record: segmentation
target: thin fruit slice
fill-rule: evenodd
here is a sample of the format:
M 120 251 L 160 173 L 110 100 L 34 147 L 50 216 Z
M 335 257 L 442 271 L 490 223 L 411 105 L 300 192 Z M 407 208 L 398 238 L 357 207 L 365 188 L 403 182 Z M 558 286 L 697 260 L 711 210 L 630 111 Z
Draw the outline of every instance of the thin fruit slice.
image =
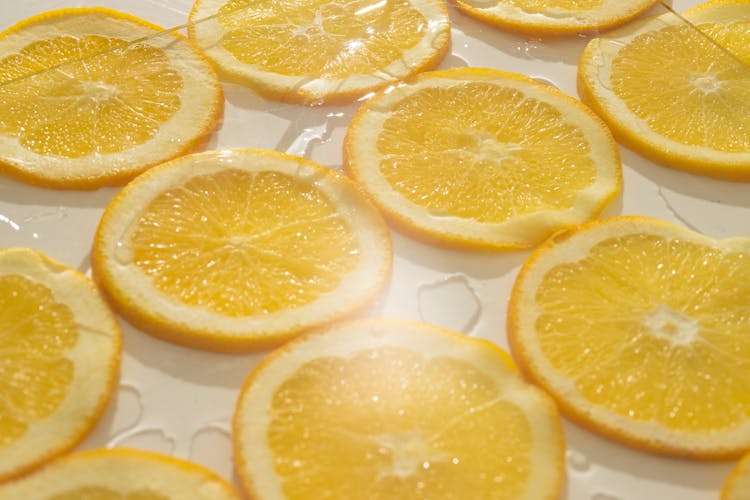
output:
M 251 497 L 264 499 L 351 498 L 385 499 L 404 498 L 467 498 L 490 498 L 519 500 L 559 498 L 564 475 L 564 444 L 559 415 L 550 398 L 523 380 L 509 356 L 490 341 L 472 338 L 427 324 L 379 319 L 343 323 L 297 339 L 271 354 L 252 372 L 241 392 L 234 418 L 234 443 L 238 474 Z
M 655 4 L 658 0 L 637 0 L 633 1 L 609 0 L 453 0 L 459 10 L 491 25 L 530 36 L 562 36 L 593 32 L 608 29 L 627 22 L 645 11 Z
M 448 50 L 450 39 L 450 27 L 445 0 L 355 0 L 344 2 L 333 0 L 197 0 L 190 14 L 191 22 L 202 21 L 189 27 L 190 37 L 196 41 L 216 63 L 223 76 L 249 86 L 266 97 L 289 102 L 315 104 L 350 101 L 375 89 L 423 70 L 431 69 L 438 65 Z
M 301 158 L 270 151 L 230 150 L 185 156 L 148 171 L 124 188 L 106 209 L 96 235 L 92 260 L 94 275 L 121 314 L 142 329 L 158 337 L 194 347 L 224 351 L 256 349 L 276 345 L 303 330 L 357 311 L 370 303 L 390 278 L 392 256 L 388 229 L 378 212 L 348 178 Z
M 102 449 L 75 453 L 53 462 L 35 473 L 0 486 L 0 498 L 7 499 L 42 500 L 160 500 L 176 499 L 185 500 L 238 500 L 242 498 L 239 492 L 224 480 L 208 469 L 193 463 L 156 453 L 129 449 Z
M 685 17 L 698 26 L 702 33 L 670 13 L 633 24 L 590 42 L 581 57 L 578 70 L 578 87 L 581 98 L 608 123 L 619 141 L 652 160 L 673 168 L 711 177 L 739 181 L 750 181 L 750 51 L 750 0 L 714 0 L 686 13 Z
M 206 140 L 215 128 L 223 110 L 223 94 L 216 75 L 209 63 L 187 40 L 173 33 L 158 34 L 161 28 L 129 15 L 103 8 L 54 10 L 31 18 L 0 33 L 0 171 L 29 182 L 52 188 L 85 189 L 123 183 L 149 167 L 189 151 Z
M 94 426 L 111 395 L 118 377 L 121 342 L 118 324 L 90 280 L 83 275 L 32 249 L 0 249 L 0 481 L 27 471 L 74 447 Z
M 740 461 L 725 482 L 721 492 L 721 500 L 747 500 L 750 496 L 750 453 Z
M 595 216 L 621 189 L 621 171 L 617 147 L 605 125 L 583 105 L 553 88 L 521 75 L 480 68 L 462 68 L 422 74 L 409 83 L 385 91 L 368 100 L 353 117 L 345 141 L 345 167 L 350 175 L 361 184 L 396 225 L 417 236 L 436 242 L 476 248 L 522 248 L 534 245 L 562 227 L 574 225 Z
M 568 414 L 590 428 L 631 445 L 656 452 L 698 458 L 729 458 L 750 449 L 750 382 L 750 239 L 739 238 L 717 241 L 663 221 L 641 217 L 620 217 L 589 223 L 555 238 L 536 250 L 523 267 L 512 291 L 507 324 L 512 349 L 524 371 L 555 397 Z

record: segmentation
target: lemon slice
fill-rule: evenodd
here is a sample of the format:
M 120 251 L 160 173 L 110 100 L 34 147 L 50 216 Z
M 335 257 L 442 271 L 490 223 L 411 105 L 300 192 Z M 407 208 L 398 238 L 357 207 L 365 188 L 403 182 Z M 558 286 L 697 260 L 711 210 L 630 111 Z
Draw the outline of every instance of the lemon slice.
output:
M 353 117 L 345 141 L 345 167 L 397 226 L 418 237 L 440 243 L 476 248 L 522 248 L 534 245 L 562 227 L 574 225 L 595 216 L 620 191 L 621 173 L 617 147 L 605 125 L 586 107 L 555 89 L 524 76 L 490 69 L 462 68 L 421 74 L 409 83 L 387 90 L 368 100 Z
M 346 177 L 301 158 L 274 152 L 235 150 L 188 155 L 150 170 L 126 186 L 105 210 L 96 236 L 92 258 L 93 273 L 120 312 L 135 325 L 156 336 L 189 346 L 224 351 L 255 349 L 277 344 L 306 329 L 354 312 L 370 304 L 390 277 L 392 256 L 388 229 L 377 211 Z
M 619 141 L 650 159 L 673 168 L 711 177 L 739 181 L 750 181 L 750 46 L 750 1 L 730 1 L 714 0 L 684 14 L 686 18 L 697 25 L 702 33 L 670 13 L 633 24 L 591 41 L 579 61 L 578 86 L 580 95 L 610 126 Z
M 543 393 L 523 380 L 508 355 L 488 340 L 474 339 L 426 324 L 379 319 L 341 323 L 326 330 L 301 337 L 271 354 L 249 377 L 242 390 L 234 418 L 235 457 L 239 476 L 251 497 L 268 499 L 291 498 L 465 498 L 469 489 L 471 498 L 558 499 L 564 476 L 564 443 L 559 417 L 553 402 Z
M 327 0 L 284 0 L 276 1 L 224 0 L 197 0 L 190 14 L 190 35 L 217 65 L 223 76 L 251 87 L 264 96 L 284 101 L 311 104 L 342 102 L 349 101 L 394 81 L 438 65 L 448 50 L 450 39 L 450 27 L 445 0 L 357 0 L 342 2 Z
M 740 461 L 724 483 L 721 493 L 721 500 L 745 500 L 750 497 L 750 453 Z
M 655 4 L 658 0 L 637 0 L 633 1 L 609 0 L 454 0 L 457 7 L 462 12 L 496 27 L 531 36 L 562 36 L 593 32 L 608 29 L 631 20 Z
M 216 75 L 209 63 L 186 39 L 171 33 L 154 36 L 162 29 L 132 16 L 102 8 L 56 10 L 30 18 L 0 33 L 0 171 L 29 182 L 52 188 L 85 189 L 123 183 L 149 167 L 189 151 L 206 140 L 217 125 L 223 110 L 223 95 Z
M 118 377 L 120 349 L 120 331 L 115 319 L 91 282 L 83 275 L 32 249 L 0 249 L 0 394 L 0 481 L 27 471 L 74 447 L 94 426 L 111 395 Z
M 35 473 L 14 481 L 0 485 L 0 498 L 9 499 L 81 500 L 164 500 L 173 499 L 190 500 L 241 500 L 241 495 L 232 486 L 212 472 L 201 466 L 179 459 L 150 452 L 127 449 L 102 449 L 75 453 L 53 462 Z
M 733 458 L 750 448 L 750 316 L 747 303 L 750 296 L 750 240 L 742 238 L 717 241 L 666 222 L 640 217 L 619 217 L 587 224 L 556 238 L 536 250 L 523 267 L 513 289 L 509 308 L 508 327 L 511 347 L 523 369 L 555 397 L 567 413 L 585 425 L 631 445 L 656 452 L 698 458 Z

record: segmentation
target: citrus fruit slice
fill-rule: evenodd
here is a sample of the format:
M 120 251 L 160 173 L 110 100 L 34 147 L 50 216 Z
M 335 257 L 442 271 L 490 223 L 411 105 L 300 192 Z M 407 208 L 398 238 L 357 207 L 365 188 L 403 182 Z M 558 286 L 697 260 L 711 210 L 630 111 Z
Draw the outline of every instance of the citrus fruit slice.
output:
M 745 500 L 750 497 L 750 453 L 740 461 L 724 483 L 721 493 L 721 500 Z
M 471 338 L 430 325 L 393 320 L 371 319 L 343 323 L 296 339 L 268 356 L 250 375 L 241 392 L 233 422 L 236 466 L 243 485 L 253 498 L 275 499 L 282 498 L 465 498 L 469 487 L 471 498 L 553 499 L 559 497 L 564 475 L 564 446 L 560 420 L 555 406 L 545 394 L 523 380 L 509 356 L 490 341 Z
M 195 347 L 224 351 L 256 349 L 274 345 L 304 330 L 363 308 L 373 300 L 390 277 L 392 256 L 389 231 L 378 212 L 346 177 L 301 158 L 271 151 L 231 150 L 185 156 L 149 170 L 127 185 L 106 209 L 96 235 L 92 259 L 94 277 L 123 316 L 142 329 L 158 337 Z
M 10 499 L 81 500 L 165 500 L 172 499 L 193 500 L 238 500 L 242 498 L 238 491 L 214 473 L 196 464 L 156 453 L 130 449 L 99 449 L 72 454 L 55 461 L 36 472 L 11 482 L 0 485 L 0 498 Z
M 121 341 L 118 324 L 90 280 L 83 275 L 32 249 L 0 249 L 0 394 L 0 481 L 22 473 L 74 447 L 94 426 L 111 395 L 118 377 Z
M 619 217 L 590 223 L 556 237 L 536 250 L 521 270 L 511 294 L 507 326 L 512 350 L 523 370 L 555 397 L 569 415 L 592 429 L 636 447 L 667 454 L 699 458 L 729 458 L 750 449 L 750 316 L 747 308 L 750 295 L 750 240 L 739 238 L 717 241 L 663 221 L 639 217 Z
M 709 1 L 684 15 L 701 30 L 700 32 L 671 13 L 634 23 L 591 41 L 583 52 L 578 69 L 578 88 L 581 99 L 592 107 L 609 125 L 620 142 L 654 161 L 673 168 L 707 176 L 738 181 L 750 181 L 750 33 L 750 0 Z
M 531 36 L 562 36 L 593 32 L 608 29 L 627 22 L 645 11 L 655 4 L 658 0 L 638 0 L 625 2 L 618 0 L 551 0 L 547 1 L 533 0 L 453 0 L 457 8 L 464 13 L 493 26 Z
M 222 0 L 197 0 L 190 14 L 191 25 L 189 29 L 190 37 L 198 43 L 216 64 L 224 77 L 248 86 L 268 98 L 297 103 L 316 104 L 350 101 L 373 90 L 410 75 L 437 66 L 448 50 L 450 39 L 450 27 L 445 0 L 357 0 L 342 2 L 331 0 L 282 0 L 278 1 Z
M 363 186 L 396 225 L 416 236 L 440 243 L 482 248 L 520 248 L 532 246 L 561 228 L 579 223 L 597 214 L 620 191 L 621 171 L 617 147 L 605 125 L 583 105 L 553 88 L 521 75 L 480 68 L 463 68 L 426 73 L 368 100 L 354 116 L 345 139 L 344 162 L 348 173 Z
M 123 183 L 149 167 L 188 151 L 205 141 L 215 128 L 223 110 L 223 94 L 216 75 L 209 63 L 187 40 L 173 33 L 157 34 L 161 28 L 126 14 L 103 8 L 55 10 L 30 18 L 0 33 L 0 171 L 29 182 L 53 188 L 84 189 Z

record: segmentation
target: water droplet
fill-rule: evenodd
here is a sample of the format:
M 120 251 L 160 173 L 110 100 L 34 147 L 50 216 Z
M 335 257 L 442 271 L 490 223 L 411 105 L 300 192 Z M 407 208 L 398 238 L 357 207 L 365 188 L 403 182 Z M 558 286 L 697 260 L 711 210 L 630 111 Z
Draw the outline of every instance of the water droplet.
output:
M 454 275 L 435 282 L 420 285 L 417 291 L 418 297 L 418 308 L 421 319 L 426 322 L 440 325 L 453 330 L 467 333 L 471 333 L 480 317 L 481 311 L 481 304 L 479 296 L 466 277 L 462 275 Z
M 567 461 L 570 468 L 574 471 L 581 473 L 587 472 L 591 469 L 591 464 L 588 458 L 583 454 L 575 450 L 568 450 L 566 454 L 567 454 Z

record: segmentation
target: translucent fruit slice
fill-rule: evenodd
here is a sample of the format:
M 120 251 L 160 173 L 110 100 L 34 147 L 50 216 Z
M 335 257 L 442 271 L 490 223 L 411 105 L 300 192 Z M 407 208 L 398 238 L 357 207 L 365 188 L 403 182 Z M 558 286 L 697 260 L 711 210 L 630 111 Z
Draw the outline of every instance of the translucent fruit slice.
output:
M 735 468 L 726 480 L 721 491 L 721 500 L 745 500 L 750 497 L 750 453 L 739 461 Z
M 750 41 L 750 0 L 713 0 L 685 13 L 685 17 L 697 26 L 699 30 L 670 13 L 638 22 L 591 41 L 581 57 L 578 70 L 578 87 L 581 98 L 609 124 L 618 141 L 653 160 L 670 167 L 702 175 L 737 181 L 750 181 Z
M 392 256 L 388 229 L 377 211 L 346 177 L 304 159 L 275 152 L 244 150 L 231 150 L 185 156 L 148 171 L 126 186 L 106 209 L 97 232 L 92 259 L 94 275 L 118 310 L 132 323 L 155 336 L 195 347 L 226 351 L 262 348 L 285 340 L 303 330 L 357 311 L 370 303 L 390 278 Z
M 183 460 L 150 452 L 127 449 L 103 449 L 76 453 L 52 462 L 37 472 L 14 481 L 0 485 L 0 498 L 9 499 L 48 500 L 238 500 L 242 498 L 239 492 L 224 480 L 203 467 Z
M 538 249 L 524 265 L 512 291 L 509 309 L 508 328 L 512 350 L 523 369 L 558 400 L 565 412 L 583 424 L 633 446 L 657 452 L 697 458 L 732 458 L 750 449 L 750 314 L 747 307 L 750 296 L 750 239 L 738 238 L 718 241 L 662 221 L 640 217 L 618 217 L 587 224 L 555 238 Z
M 0 249 L 0 481 L 22 473 L 74 447 L 94 426 L 111 395 L 118 377 L 121 341 L 118 324 L 90 280 L 80 273 L 30 249 Z
M 534 245 L 562 227 L 574 225 L 595 216 L 621 189 L 621 171 L 617 146 L 605 125 L 585 106 L 553 88 L 521 75 L 480 68 L 462 68 L 426 73 L 371 98 L 358 111 L 350 124 L 345 141 L 345 167 L 396 225 L 416 236 L 439 243 L 490 249 L 521 248 Z
M 158 34 L 161 28 L 129 15 L 102 8 L 54 10 L 28 19 L 0 33 L 0 171 L 29 182 L 55 188 L 84 189 L 123 183 L 147 168 L 188 151 L 205 141 L 215 128 L 223 110 L 223 94 L 216 75 L 209 63 L 187 40 L 173 33 Z
M 608 29 L 631 20 L 655 4 L 658 0 L 637 0 L 633 1 L 611 0 L 453 0 L 459 10 L 491 25 L 531 36 L 559 36 L 593 32 Z
M 410 75 L 437 66 L 448 50 L 450 39 L 450 25 L 445 0 L 356 0 L 344 2 L 333 0 L 197 0 L 190 14 L 190 21 L 204 20 L 190 26 L 190 35 L 216 63 L 223 75 L 251 87 L 266 97 L 285 101 L 312 104 L 350 101 L 373 90 Z
M 526 499 L 558 499 L 564 476 L 564 443 L 559 417 L 554 404 L 546 395 L 523 380 L 507 354 L 488 340 L 471 338 L 426 324 L 379 319 L 341 323 L 328 329 L 298 338 L 271 354 L 251 373 L 242 390 L 234 418 L 235 457 L 240 478 L 251 497 L 268 499 L 347 498 L 389 499 L 400 498 L 465 498 L 469 490 L 471 498 Z

